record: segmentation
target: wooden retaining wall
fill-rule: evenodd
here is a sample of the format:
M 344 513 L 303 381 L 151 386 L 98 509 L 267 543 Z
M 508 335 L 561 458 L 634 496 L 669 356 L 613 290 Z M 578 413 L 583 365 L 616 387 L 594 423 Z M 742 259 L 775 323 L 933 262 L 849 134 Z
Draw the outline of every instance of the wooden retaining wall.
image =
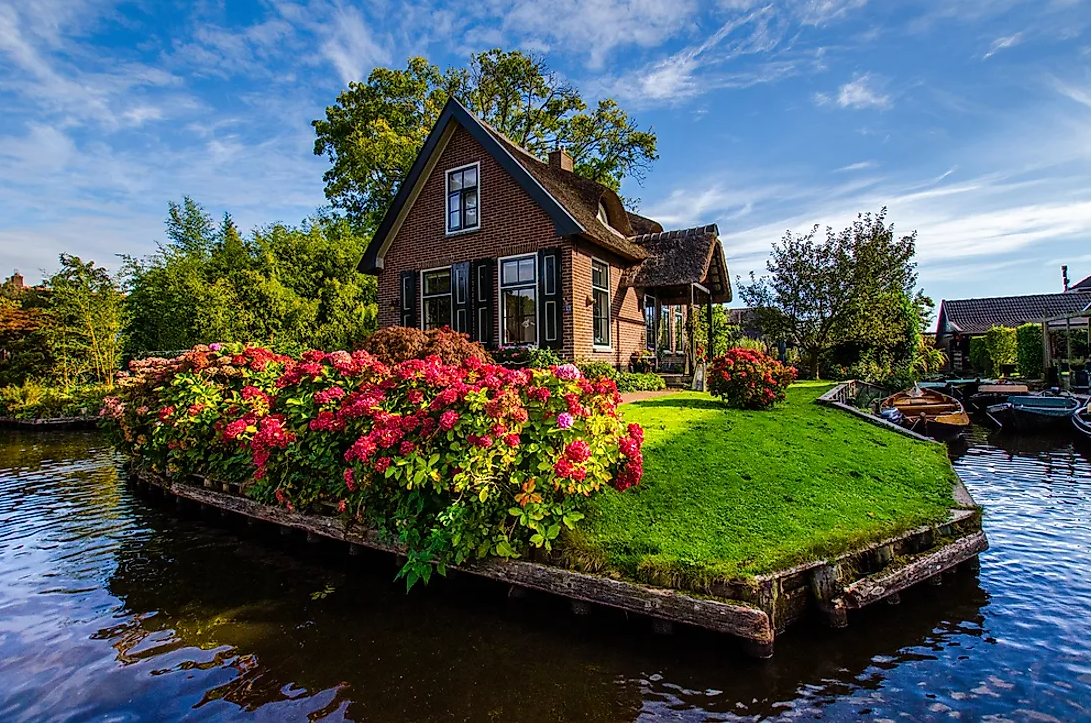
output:
M 88 429 L 96 427 L 98 421 L 97 417 L 64 417 L 56 418 L 24 419 L 4 417 L 0 417 L 0 428 L 8 428 L 34 430 Z
M 816 402 L 823 405 L 832 407 L 852 414 L 870 423 L 921 441 L 937 443 L 936 440 L 884 419 L 868 411 L 860 409 L 851 403 L 863 391 L 874 391 L 884 396 L 888 396 L 888 392 L 880 387 L 869 383 L 856 380 L 850 380 L 839 384 L 817 398 Z
M 830 626 L 847 626 L 849 612 L 880 600 L 897 601 L 900 591 L 925 580 L 940 582 L 942 573 L 973 561 L 988 545 L 980 526 L 979 509 L 955 509 L 944 523 L 919 528 L 849 552 L 832 559 L 816 561 L 768 575 L 715 585 L 708 595 L 697 595 L 526 561 L 493 559 L 462 565 L 453 569 L 510 584 L 516 589 L 532 589 L 568 598 L 575 613 L 586 613 L 593 603 L 653 618 L 657 631 L 666 632 L 674 622 L 691 625 L 741 638 L 748 653 L 758 658 L 772 657 L 776 634 L 814 611 Z M 130 470 L 129 481 L 138 487 L 158 491 L 252 519 L 347 543 L 351 553 L 357 545 L 399 555 L 405 550 L 382 540 L 375 532 L 355 526 L 334 515 L 300 513 L 259 503 L 244 496 L 241 487 L 200 477 L 170 478 L 134 467 Z M 955 499 L 972 501 L 963 487 Z

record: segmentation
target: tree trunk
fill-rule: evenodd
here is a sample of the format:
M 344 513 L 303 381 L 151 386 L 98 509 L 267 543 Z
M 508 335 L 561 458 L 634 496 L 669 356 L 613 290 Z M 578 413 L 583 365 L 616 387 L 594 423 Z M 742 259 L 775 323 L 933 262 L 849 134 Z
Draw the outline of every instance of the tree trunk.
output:
M 818 351 L 810 351 L 808 354 L 808 360 L 812 375 L 812 379 L 819 380 L 820 376 L 819 377 L 820 354 Z

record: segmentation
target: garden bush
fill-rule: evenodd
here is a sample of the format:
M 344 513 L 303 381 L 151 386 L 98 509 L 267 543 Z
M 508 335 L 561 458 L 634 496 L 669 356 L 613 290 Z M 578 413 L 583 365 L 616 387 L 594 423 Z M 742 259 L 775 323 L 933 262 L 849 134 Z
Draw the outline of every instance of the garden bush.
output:
M 968 358 L 975 371 L 979 374 L 983 374 L 988 375 L 992 367 L 988 346 L 985 337 L 972 337 L 969 342 Z
M 1032 323 L 1019 326 L 1016 331 L 1017 341 L 1017 362 L 1020 375 L 1033 379 L 1040 379 L 1043 375 L 1043 338 L 1041 325 Z
M 23 419 L 35 419 L 83 417 L 93 417 L 98 413 L 108 389 L 103 385 L 86 385 L 64 389 L 52 384 L 44 384 L 28 381 L 21 385 L 13 385 L 0 388 L 0 417 Z
M 666 388 L 666 383 L 661 375 L 653 373 L 645 373 L 619 372 L 614 381 L 619 392 L 624 393 L 640 391 L 654 391 L 661 390 Z
M 491 362 L 492 358 L 481 344 L 470 340 L 469 336 L 445 327 L 424 332 L 418 329 L 405 327 L 388 327 L 372 332 L 362 347 L 378 360 L 387 365 L 395 365 L 411 359 L 423 359 L 429 356 L 437 356 L 446 364 L 459 364 L 472 358 L 484 362 Z
M 994 376 L 1002 374 L 1002 366 L 1010 365 L 1014 366 L 1017 362 L 1017 332 L 1014 328 L 999 326 L 995 326 L 986 331 L 985 341 L 989 356 L 989 365 L 988 374 Z
M 134 361 L 116 396 L 107 399 L 102 415 L 118 446 L 157 472 L 174 475 L 203 474 L 226 481 L 249 482 L 246 493 L 263 502 L 303 511 L 335 505 L 341 514 L 406 546 L 408 559 L 402 571 L 409 584 L 429 577 L 433 568 L 486 556 L 517 557 L 536 547 L 549 551 L 563 527 L 575 528 L 583 501 L 609 484 L 621 491 L 637 483 L 642 475 L 642 429 L 619 420 L 617 390 L 610 380 L 589 381 L 575 366 L 511 370 L 472 357 L 455 366 L 437 358 L 411 359 L 389 367 L 367 352 L 307 352 L 297 360 L 256 347 L 210 345 L 175 358 Z
M 787 388 L 795 378 L 795 371 L 761 352 L 749 349 L 733 348 L 713 360 L 708 377 L 708 385 L 710 393 L 726 402 L 728 406 L 745 409 L 764 409 L 785 399 Z
M 654 391 L 666 388 L 666 383 L 659 374 L 652 373 L 624 372 L 607 362 L 586 360 L 577 363 L 578 368 L 584 376 L 590 379 L 608 379 L 613 381 L 620 393 L 624 393 L 640 391 Z

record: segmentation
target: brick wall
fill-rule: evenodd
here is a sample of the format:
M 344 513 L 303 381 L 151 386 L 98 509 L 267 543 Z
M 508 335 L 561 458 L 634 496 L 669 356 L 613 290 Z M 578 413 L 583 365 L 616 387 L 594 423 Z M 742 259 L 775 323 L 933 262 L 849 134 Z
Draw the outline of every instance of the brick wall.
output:
M 378 278 L 379 326 L 398 325 L 399 278 L 402 271 L 443 267 L 455 263 L 534 252 L 541 248 L 572 245 L 568 240 L 557 236 L 551 219 L 463 128 L 459 127 L 455 131 L 392 242 L 384 260 L 384 268 Z M 475 162 L 480 163 L 479 202 L 481 224 L 478 230 L 447 237 L 445 207 L 446 199 L 445 178 L 447 170 Z M 571 348 L 571 325 L 567 317 L 564 322 L 566 350 Z M 569 274 L 565 273 L 562 288 L 565 300 L 571 296 Z M 496 313 L 493 338 L 499 339 L 500 314 Z
M 581 241 L 570 250 L 571 260 L 567 265 L 572 271 L 573 298 L 572 302 L 573 316 L 573 348 L 570 356 L 576 359 L 589 359 L 606 362 L 623 367 L 627 365 L 631 354 L 645 347 L 644 319 L 637 293 L 634 289 L 621 288 L 620 283 L 626 262 L 610 253 Z M 609 263 L 610 269 L 611 312 L 611 351 L 600 351 L 595 349 L 593 343 L 593 306 L 587 302 L 592 296 L 591 275 L 593 258 Z

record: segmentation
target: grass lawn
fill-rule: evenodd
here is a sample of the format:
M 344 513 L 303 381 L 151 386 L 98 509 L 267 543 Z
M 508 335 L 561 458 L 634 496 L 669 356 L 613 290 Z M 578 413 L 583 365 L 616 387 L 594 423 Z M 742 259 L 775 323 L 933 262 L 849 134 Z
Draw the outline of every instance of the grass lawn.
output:
M 629 578 L 660 585 L 701 590 L 714 581 L 764 573 L 836 553 L 861 543 L 946 517 L 948 509 L 955 506 L 951 490 L 955 476 L 942 445 L 916 441 L 813 402 L 830 384 L 803 382 L 790 387 L 786 403 L 766 412 L 729 410 L 706 394 L 688 391 L 622 406 L 625 419 L 645 427 L 645 475 L 640 485 L 620 494 L 611 489 L 592 498 L 587 518 L 561 547 L 566 565 L 592 572 L 619 573 Z

